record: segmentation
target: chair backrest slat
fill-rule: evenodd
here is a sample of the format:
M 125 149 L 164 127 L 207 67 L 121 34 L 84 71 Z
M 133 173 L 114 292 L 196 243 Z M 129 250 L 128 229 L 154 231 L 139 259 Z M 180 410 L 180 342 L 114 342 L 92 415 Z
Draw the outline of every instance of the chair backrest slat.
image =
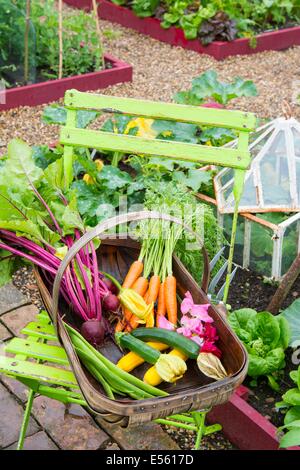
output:
M 70 148 L 77 146 L 128 153 L 143 154 L 150 156 L 157 156 L 194 162 L 212 164 L 244 170 L 248 168 L 250 161 L 250 154 L 248 150 L 248 133 L 255 128 L 256 122 L 255 115 L 251 113 L 193 106 L 180 105 L 176 104 L 107 96 L 80 92 L 76 90 L 68 90 L 65 95 L 65 106 L 67 110 L 67 124 L 61 128 L 60 142 L 65 145 L 65 153 L 69 159 Z M 111 113 L 196 124 L 200 126 L 223 127 L 235 130 L 242 144 L 237 149 L 211 146 L 174 141 L 146 138 L 136 136 L 84 129 L 77 129 L 74 120 L 74 112 L 80 110 L 94 110 L 106 113 Z
M 71 145 L 75 147 L 86 147 L 88 142 L 88 147 L 100 150 L 106 150 L 136 154 L 145 154 L 149 156 L 157 156 L 197 163 L 197 162 L 219 165 L 221 161 L 223 166 L 235 168 L 247 168 L 249 161 L 249 155 L 247 151 L 241 151 L 237 149 L 233 149 L 193 144 L 188 143 L 144 138 L 135 136 L 114 134 L 106 132 L 65 127 L 61 129 L 60 142 L 65 145 Z
M 68 90 L 65 95 L 65 107 L 72 109 L 86 109 L 137 116 L 141 116 L 155 119 L 172 120 L 182 122 L 229 128 L 245 131 L 250 131 L 254 129 L 256 121 L 254 114 L 246 112 L 209 108 L 197 106 L 181 105 L 172 103 L 156 102 L 145 100 L 134 99 L 80 92 L 73 90 Z

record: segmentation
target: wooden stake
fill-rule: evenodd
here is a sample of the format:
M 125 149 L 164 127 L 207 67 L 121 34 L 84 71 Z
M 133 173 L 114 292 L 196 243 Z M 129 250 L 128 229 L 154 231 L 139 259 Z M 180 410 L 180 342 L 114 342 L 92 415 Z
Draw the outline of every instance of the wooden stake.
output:
M 103 46 L 102 37 L 99 23 L 99 19 L 98 8 L 100 8 L 97 4 L 97 0 L 92 0 L 93 8 L 93 12 L 95 20 L 96 27 L 96 31 L 98 36 L 99 41 L 98 52 L 99 50 L 98 65 L 99 69 L 100 67 L 100 59 L 101 61 L 101 68 L 105 69 L 105 63 L 104 59 Z
M 59 63 L 58 78 L 61 79 L 63 74 L 63 29 L 62 22 L 63 18 L 62 7 L 62 0 L 58 0 L 58 21 L 59 25 L 58 29 L 59 41 Z
M 274 314 L 277 314 L 281 306 L 291 289 L 293 285 L 300 273 L 300 252 L 292 264 L 289 269 L 283 277 L 266 310 Z
M 26 10 L 25 25 L 24 46 L 24 83 L 26 84 L 28 83 L 29 73 L 29 34 L 30 18 L 31 4 L 30 0 L 26 0 Z

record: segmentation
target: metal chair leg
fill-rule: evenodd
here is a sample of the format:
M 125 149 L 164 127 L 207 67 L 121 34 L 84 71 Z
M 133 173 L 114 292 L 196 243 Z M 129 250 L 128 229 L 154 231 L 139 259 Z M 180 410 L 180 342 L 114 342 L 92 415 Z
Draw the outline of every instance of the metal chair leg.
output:
M 30 390 L 25 410 L 21 427 L 17 446 L 17 450 L 22 450 L 23 448 L 25 438 L 30 418 L 33 403 L 35 392 L 32 390 Z

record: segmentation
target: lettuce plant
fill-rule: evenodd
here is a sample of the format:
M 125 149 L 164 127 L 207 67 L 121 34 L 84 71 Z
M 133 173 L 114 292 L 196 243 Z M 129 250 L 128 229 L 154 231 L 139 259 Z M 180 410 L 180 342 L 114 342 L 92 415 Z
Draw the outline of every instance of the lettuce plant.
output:
M 226 106 L 232 99 L 240 97 L 246 97 L 257 96 L 257 89 L 252 80 L 245 80 L 237 76 L 231 83 L 219 82 L 216 71 L 212 70 L 208 70 L 192 80 L 192 86 L 190 90 L 182 91 L 175 94 L 174 99 L 178 104 L 201 105 L 208 100 L 213 100 L 221 105 Z
M 290 339 L 290 331 L 288 322 L 283 316 L 274 316 L 268 312 L 258 312 L 249 308 L 245 308 L 231 312 L 228 319 L 231 326 L 244 344 L 249 356 L 249 363 L 248 374 L 252 379 L 251 385 L 257 385 L 257 379 L 261 376 L 266 376 L 269 384 L 275 391 L 279 390 L 278 379 L 280 371 L 285 367 L 285 349 L 288 347 Z
M 283 448 L 300 445 L 300 365 L 298 369 L 290 372 L 290 376 L 292 380 L 296 386 L 288 390 L 282 397 L 283 401 L 276 404 L 277 408 L 288 408 L 284 420 L 284 425 L 277 430 L 280 431 L 286 431 L 286 432 L 280 441 L 280 447 Z

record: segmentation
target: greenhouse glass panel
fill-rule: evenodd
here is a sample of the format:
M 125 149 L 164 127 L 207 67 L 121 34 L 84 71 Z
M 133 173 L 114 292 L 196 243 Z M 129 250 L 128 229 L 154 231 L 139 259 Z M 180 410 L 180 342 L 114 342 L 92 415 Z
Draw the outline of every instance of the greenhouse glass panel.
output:
M 278 118 L 263 126 L 251 135 L 249 148 L 252 158 L 250 169 L 246 173 L 244 192 L 239 205 L 239 212 L 262 213 L 271 211 L 286 212 L 300 211 L 300 168 L 300 123 L 292 118 Z M 219 212 L 224 213 L 234 213 L 234 207 L 233 186 L 228 183 L 232 177 L 234 171 L 226 169 L 220 171 L 215 177 L 216 198 Z M 227 145 L 233 147 L 237 145 L 236 141 Z M 230 196 L 229 189 L 233 192 Z
M 300 222 L 297 220 L 286 228 L 283 236 L 282 249 L 281 272 L 281 276 L 285 274 L 293 262 L 296 257 L 298 253 L 299 227 Z

